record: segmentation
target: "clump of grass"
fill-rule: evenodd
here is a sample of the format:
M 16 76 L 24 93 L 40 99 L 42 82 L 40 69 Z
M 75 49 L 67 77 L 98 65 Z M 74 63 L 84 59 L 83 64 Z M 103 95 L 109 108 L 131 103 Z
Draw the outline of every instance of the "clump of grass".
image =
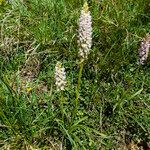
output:
M 88 47 L 90 51 L 87 58 L 79 65 L 78 60 L 79 44 L 78 43 L 78 22 L 82 8 L 83 1 L 63 0 L 59 2 L 48 0 L 42 1 L 38 0 L 28 1 L 19 1 L 15 0 L 8 4 L 2 6 L 1 15 L 0 14 L 1 23 L 0 68 L 0 140 L 0 149 L 69 149 L 129 149 L 133 146 L 145 148 L 149 146 L 149 104 L 149 88 L 150 82 L 149 71 L 149 55 L 146 64 L 141 66 L 137 65 L 138 57 L 139 41 L 149 32 L 149 17 L 148 0 L 127 1 L 123 0 L 113 1 L 89 1 L 89 8 L 92 18 L 92 44 Z M 55 85 L 55 65 L 58 60 L 62 62 L 66 72 L 67 86 L 61 91 L 57 91 Z

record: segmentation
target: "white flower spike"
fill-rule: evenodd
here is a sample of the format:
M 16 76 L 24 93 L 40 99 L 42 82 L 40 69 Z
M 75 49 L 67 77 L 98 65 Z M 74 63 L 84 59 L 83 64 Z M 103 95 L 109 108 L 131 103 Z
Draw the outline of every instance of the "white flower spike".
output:
M 55 67 L 55 83 L 57 87 L 57 90 L 60 91 L 64 90 L 65 89 L 66 81 L 66 77 L 65 68 L 63 68 L 61 63 L 59 62 L 58 61 Z
M 81 14 L 79 20 L 79 25 L 78 36 L 79 52 L 79 56 L 81 60 L 81 62 L 82 62 L 89 57 L 88 56 L 88 55 L 90 51 L 92 44 L 92 19 L 89 9 L 87 2 L 85 2 L 81 11 Z

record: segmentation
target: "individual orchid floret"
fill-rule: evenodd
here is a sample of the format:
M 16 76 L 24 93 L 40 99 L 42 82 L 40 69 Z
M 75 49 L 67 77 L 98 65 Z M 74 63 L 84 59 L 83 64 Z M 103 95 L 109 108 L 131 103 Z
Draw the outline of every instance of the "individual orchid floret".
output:
M 147 60 L 150 46 L 150 34 L 148 34 L 141 42 L 139 50 L 139 64 L 144 65 L 145 61 Z
M 87 2 L 85 2 L 81 11 L 81 14 L 79 20 L 78 38 L 79 50 L 79 56 L 81 60 L 81 62 L 82 62 L 89 57 L 88 56 L 88 55 L 90 51 L 92 44 L 92 20 L 91 16 Z
M 61 63 L 59 62 L 58 61 L 55 67 L 55 83 L 58 91 L 64 90 L 65 89 L 66 81 L 66 77 L 65 68 L 63 68 Z

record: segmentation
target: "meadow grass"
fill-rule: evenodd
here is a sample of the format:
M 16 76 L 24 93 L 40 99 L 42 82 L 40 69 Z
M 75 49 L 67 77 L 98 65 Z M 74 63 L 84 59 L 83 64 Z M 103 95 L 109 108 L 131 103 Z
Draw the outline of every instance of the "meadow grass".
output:
M 144 36 L 149 32 L 150 20 L 150 6 L 148 0 L 89 0 L 88 3 L 92 18 L 93 36 L 92 50 L 83 65 L 79 65 L 79 60 L 78 53 L 79 49 L 77 41 L 78 39 L 78 22 L 84 1 L 82 0 L 29 0 L 25 1 L 13 0 L 14 1 L 0 3 L 0 29 L 1 33 L 0 40 L 0 149 L 17 149 L 33 150 L 35 149 L 44 150 L 48 149 L 57 150 L 99 150 L 108 150 L 112 149 L 119 150 L 133 150 L 138 148 L 149 149 L 150 133 L 150 56 L 144 65 L 138 65 L 138 55 L 139 43 Z M 54 78 L 55 66 L 58 61 L 62 62 L 66 72 L 67 84 L 65 91 L 57 91 Z

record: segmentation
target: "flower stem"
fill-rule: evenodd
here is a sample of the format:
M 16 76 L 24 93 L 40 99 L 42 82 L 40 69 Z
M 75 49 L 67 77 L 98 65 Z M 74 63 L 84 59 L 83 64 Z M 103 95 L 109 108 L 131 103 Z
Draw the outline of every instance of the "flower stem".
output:
M 80 92 L 81 81 L 83 66 L 84 66 L 83 61 L 80 65 L 80 68 L 78 77 L 78 81 L 76 89 L 76 93 L 75 106 L 73 117 L 73 120 L 77 114 L 78 106 L 79 92 L 80 94 L 79 90 Z
M 64 105 L 63 107 L 64 99 L 63 92 L 61 92 L 61 94 L 60 105 L 62 118 L 63 124 L 64 122 Z

